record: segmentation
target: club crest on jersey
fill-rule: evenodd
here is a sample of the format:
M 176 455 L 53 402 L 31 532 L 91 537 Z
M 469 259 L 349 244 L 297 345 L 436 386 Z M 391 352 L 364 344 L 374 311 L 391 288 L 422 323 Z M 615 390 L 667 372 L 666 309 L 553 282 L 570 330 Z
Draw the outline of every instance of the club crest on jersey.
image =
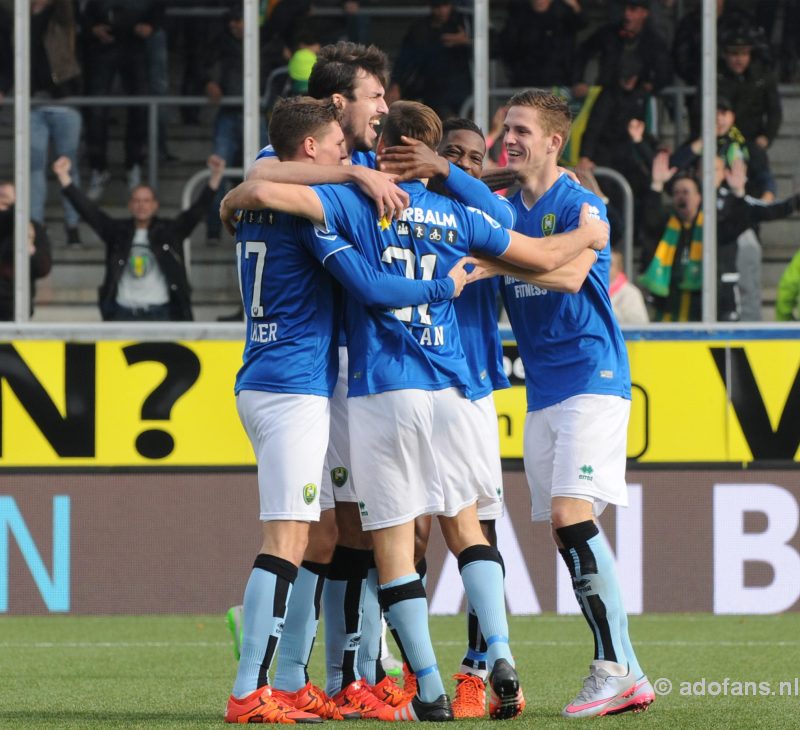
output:
M 554 213 L 549 213 L 544 215 L 541 221 L 541 227 L 543 235 L 548 236 L 552 235 L 554 233 L 556 225 L 556 217 Z
M 340 467 L 333 468 L 330 473 L 332 482 L 336 487 L 342 487 L 347 482 L 348 476 L 348 470 L 344 467 Z
M 316 498 L 318 490 L 316 485 L 312 483 L 307 483 L 303 488 L 303 498 L 306 504 L 310 505 Z

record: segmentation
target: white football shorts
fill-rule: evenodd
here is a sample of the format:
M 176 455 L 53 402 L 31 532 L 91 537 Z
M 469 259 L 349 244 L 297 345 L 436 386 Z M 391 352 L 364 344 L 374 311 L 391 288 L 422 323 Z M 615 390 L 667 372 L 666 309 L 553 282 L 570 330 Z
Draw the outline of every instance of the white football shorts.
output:
M 481 473 L 487 473 L 491 475 L 491 480 L 488 486 L 480 491 L 494 491 L 496 498 L 490 502 L 478 503 L 478 519 L 483 520 L 495 520 L 501 518 L 504 512 L 502 468 L 500 453 L 499 433 L 496 410 L 493 393 L 473 403 L 479 408 L 481 416 L 483 433 L 481 447 L 472 457 L 473 461 L 486 460 L 485 468 L 481 468 Z
M 582 499 L 593 503 L 594 516 L 600 515 L 608 503 L 627 507 L 628 499 L 625 479 L 627 434 L 630 411 L 630 401 L 619 396 L 587 394 L 574 396 L 554 405 L 532 412 L 527 413 L 524 432 L 524 465 L 532 500 L 531 517 L 533 521 L 550 521 L 551 499 L 558 496 Z
M 452 516 L 476 501 L 480 507 L 497 503 L 496 481 L 485 460 L 474 458 L 476 453 L 485 447 L 485 417 L 483 407 L 468 400 L 454 387 L 433 391 L 408 389 L 352 398 L 349 402 L 349 420 L 350 442 L 359 446 L 351 452 L 353 469 L 363 528 L 367 530 L 384 528 L 406 523 L 423 514 L 440 514 Z
M 237 396 L 237 410 L 254 450 L 257 462 L 261 521 L 283 520 L 318 521 L 320 513 L 320 487 L 324 460 L 328 442 L 330 410 L 328 398 L 315 395 L 291 394 L 243 390 Z

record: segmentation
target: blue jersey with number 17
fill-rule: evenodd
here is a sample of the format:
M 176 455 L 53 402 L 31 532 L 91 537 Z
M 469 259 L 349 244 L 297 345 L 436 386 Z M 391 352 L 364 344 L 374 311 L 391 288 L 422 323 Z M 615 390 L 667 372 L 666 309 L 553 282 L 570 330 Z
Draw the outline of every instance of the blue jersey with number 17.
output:
M 528 411 L 535 411 L 579 394 L 608 394 L 630 399 L 630 377 L 627 353 L 623 337 L 612 311 L 608 290 L 610 252 L 608 246 L 600 254 L 578 293 L 570 294 L 547 290 L 508 276 L 504 277 L 503 297 L 525 370 Z M 530 209 L 525 204 L 520 190 L 511 200 L 517 212 L 516 230 L 531 236 L 553 235 L 578 228 L 582 203 L 589 203 L 601 219 L 607 221 L 605 207 L 599 198 L 562 174 Z
M 243 362 L 236 379 L 235 393 L 245 390 L 319 395 L 329 398 L 336 382 L 338 367 L 336 337 L 340 313 L 333 280 L 322 264 L 326 258 L 351 245 L 340 239 L 316 235 L 312 225 L 306 220 L 268 210 L 244 211 L 236 232 L 236 249 L 239 280 L 247 326 Z
M 410 204 L 400 221 L 378 221 L 373 203 L 357 188 L 347 185 L 318 186 L 314 188 L 323 205 L 327 228 L 352 242 L 375 268 L 410 278 L 427 279 L 444 276 L 471 249 L 495 256 L 503 254 L 509 245 L 509 233 L 487 214 L 428 191 L 419 181 L 400 184 L 410 195 Z M 345 311 L 349 364 L 349 397 L 402 389 L 438 390 L 456 386 L 469 398 L 480 397 L 486 393 L 476 375 L 470 372 L 461 346 L 454 308 L 451 300 L 393 310 L 378 310 L 365 307 L 347 297 Z

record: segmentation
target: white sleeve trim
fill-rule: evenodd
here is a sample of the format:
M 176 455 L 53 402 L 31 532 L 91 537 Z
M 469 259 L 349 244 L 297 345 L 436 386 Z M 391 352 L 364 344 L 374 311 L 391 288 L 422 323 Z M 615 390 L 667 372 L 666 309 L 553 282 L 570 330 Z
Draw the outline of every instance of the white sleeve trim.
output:
M 343 245 L 336 249 L 326 254 L 322 261 L 323 267 L 329 257 L 343 250 L 353 247 L 351 243 L 346 245 Z

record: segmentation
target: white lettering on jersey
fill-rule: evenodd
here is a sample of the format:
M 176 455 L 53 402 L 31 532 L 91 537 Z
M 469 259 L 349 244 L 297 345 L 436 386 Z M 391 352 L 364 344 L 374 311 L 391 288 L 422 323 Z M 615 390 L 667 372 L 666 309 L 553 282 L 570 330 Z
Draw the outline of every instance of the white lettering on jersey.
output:
M 444 345 L 444 335 L 443 326 L 436 326 L 432 327 L 428 327 L 424 328 L 419 339 L 420 344 L 429 346 L 431 345 L 436 346 L 440 346 Z M 431 335 L 431 331 L 433 331 L 433 336 Z
M 277 331 L 277 323 L 258 323 L 254 322 L 252 326 L 250 338 L 252 342 L 265 343 L 274 342 L 278 340 Z
M 451 213 L 443 213 L 442 211 L 425 209 L 415 207 L 411 207 L 403 210 L 402 220 L 408 222 L 430 224 L 445 227 L 457 228 L 457 223 L 455 215 Z
M 513 286 L 515 297 L 516 299 L 529 297 L 546 295 L 548 291 L 532 284 L 521 282 Z

